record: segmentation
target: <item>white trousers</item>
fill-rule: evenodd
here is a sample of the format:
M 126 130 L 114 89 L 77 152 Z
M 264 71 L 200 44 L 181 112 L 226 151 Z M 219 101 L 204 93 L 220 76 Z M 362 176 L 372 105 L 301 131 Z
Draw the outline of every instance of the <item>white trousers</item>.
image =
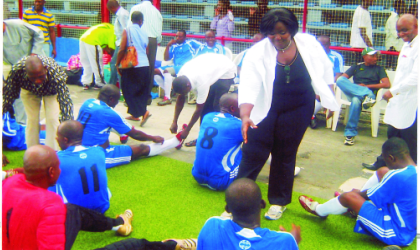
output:
M 95 84 L 99 86 L 103 86 L 105 84 L 104 77 L 103 57 L 103 53 L 102 48 L 98 45 L 90 45 L 80 40 L 79 42 L 80 52 L 80 57 L 81 63 L 83 67 L 83 73 L 81 81 L 83 85 L 90 85 L 93 80 L 93 73 L 95 76 Z

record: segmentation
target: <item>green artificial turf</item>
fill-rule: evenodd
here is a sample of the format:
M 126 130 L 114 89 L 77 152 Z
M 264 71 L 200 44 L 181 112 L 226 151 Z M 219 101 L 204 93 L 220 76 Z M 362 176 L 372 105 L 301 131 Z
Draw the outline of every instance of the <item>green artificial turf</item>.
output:
M 108 176 L 108 185 L 112 193 L 111 206 L 105 215 L 113 217 L 129 208 L 134 212 L 133 231 L 129 237 L 144 238 L 154 242 L 169 238 L 197 238 L 201 228 L 207 219 L 212 216 L 219 216 L 224 210 L 224 193 L 212 191 L 197 184 L 191 175 L 191 164 L 160 156 L 137 160 L 127 165 L 117 167 L 107 170 Z M 356 220 L 347 216 L 341 215 L 330 216 L 326 219 L 321 219 L 310 214 L 302 209 L 298 201 L 299 193 L 294 192 L 292 202 L 280 220 L 276 221 L 261 220 L 261 226 L 274 230 L 278 230 L 279 225 L 283 225 L 286 229 L 290 229 L 292 223 L 300 225 L 302 238 L 299 249 L 352 249 L 382 249 L 384 244 L 372 237 L 352 232 Z M 72 249 L 94 249 L 124 239 L 113 232 L 109 231 L 102 233 L 80 232 Z M 4 152 L 12 163 L 6 169 L 22 166 L 22 158 L 23 152 L 13 152 Z M 267 196 L 267 184 L 258 183 L 265 199 Z M 411 246 L 403 249 L 415 249 L 416 241 Z M 320 203 L 326 200 L 319 199 Z M 261 212 L 266 212 L 267 208 Z

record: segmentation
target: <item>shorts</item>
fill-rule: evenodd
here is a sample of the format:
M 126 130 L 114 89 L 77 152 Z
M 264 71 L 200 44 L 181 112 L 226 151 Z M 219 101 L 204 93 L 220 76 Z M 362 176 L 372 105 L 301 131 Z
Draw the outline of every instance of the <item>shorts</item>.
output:
M 225 172 L 227 173 L 223 176 L 214 177 L 210 177 L 200 174 L 193 166 L 192 173 L 192 174 L 194 178 L 199 184 L 208 188 L 212 190 L 221 191 L 226 190 L 229 186 L 236 178 L 238 171 L 239 166 L 238 165 L 235 169 L 230 172 Z
M 132 154 L 132 150 L 130 146 L 126 145 L 119 145 L 115 146 L 111 145 L 105 149 L 106 153 L 105 152 L 106 159 L 105 161 L 107 170 L 109 168 L 125 164 L 128 164 L 131 160 Z

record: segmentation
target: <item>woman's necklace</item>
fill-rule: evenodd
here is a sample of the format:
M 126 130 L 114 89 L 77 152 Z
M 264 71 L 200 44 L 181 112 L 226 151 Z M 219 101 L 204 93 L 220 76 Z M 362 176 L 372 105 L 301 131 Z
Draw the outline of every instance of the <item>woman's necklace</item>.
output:
M 293 40 L 290 40 L 288 45 L 284 48 L 282 49 L 277 49 L 276 47 L 277 50 L 282 52 L 283 53 L 290 48 L 292 41 Z
M 290 73 L 291 69 L 290 66 L 294 63 L 297 58 L 298 54 L 297 50 L 294 58 L 290 64 L 289 65 L 280 63 L 277 60 L 277 64 L 284 67 L 284 71 L 286 76 L 286 84 L 289 84 L 290 82 Z M 290 44 L 289 45 L 290 47 Z

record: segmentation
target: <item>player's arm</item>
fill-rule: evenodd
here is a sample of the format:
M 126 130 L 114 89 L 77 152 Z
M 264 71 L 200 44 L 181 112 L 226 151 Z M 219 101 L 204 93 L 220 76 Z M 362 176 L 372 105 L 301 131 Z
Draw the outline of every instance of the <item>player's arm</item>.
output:
M 181 138 L 184 139 L 187 137 L 191 129 L 195 124 L 200 117 L 202 112 L 204 108 L 204 103 L 202 104 L 198 104 L 197 103 L 196 108 L 188 125 L 183 131 L 181 135 Z
M 152 136 L 145 133 L 141 131 L 137 130 L 133 127 L 128 133 L 126 133 L 127 135 L 136 140 L 141 141 L 152 141 L 156 143 L 163 143 L 164 139 L 162 137 L 158 136 Z
M 179 116 L 184 106 L 185 102 L 185 95 L 183 94 L 179 94 L 177 98 L 176 104 L 175 106 L 175 110 L 173 122 L 171 125 L 170 130 L 173 134 L 177 133 L 177 124 Z
M 366 30 L 366 28 L 364 27 L 359 27 L 360 33 L 361 36 L 365 43 L 368 47 L 373 47 L 372 43 L 367 35 Z
M 172 55 L 171 54 L 173 53 L 170 53 L 171 47 L 172 45 L 176 43 L 176 40 L 172 39 L 168 42 L 168 43 L 165 49 L 164 54 L 164 60 L 167 61 L 168 61 L 172 59 Z

